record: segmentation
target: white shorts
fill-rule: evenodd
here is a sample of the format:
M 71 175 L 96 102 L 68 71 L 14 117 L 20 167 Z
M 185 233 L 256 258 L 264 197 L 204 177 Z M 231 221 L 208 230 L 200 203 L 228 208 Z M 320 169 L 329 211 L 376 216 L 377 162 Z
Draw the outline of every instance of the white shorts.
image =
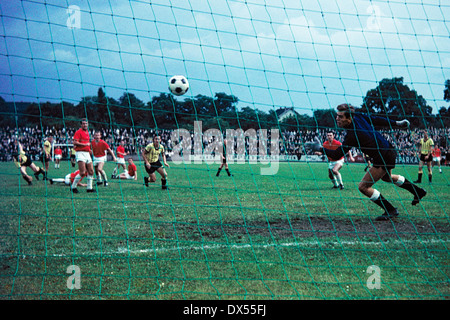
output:
M 76 162 L 85 162 L 87 164 L 91 163 L 92 161 L 91 157 L 89 152 L 83 151 L 77 151 L 75 156 L 76 160 Z
M 433 161 L 436 162 L 440 162 L 441 158 L 442 157 L 433 157 Z
M 62 159 L 62 155 L 55 155 L 55 159 Z
M 334 169 L 334 168 L 336 164 L 340 164 L 342 167 L 344 163 L 344 159 L 340 159 L 342 160 L 335 161 L 331 161 L 328 163 L 328 167 L 330 170 Z
M 121 164 L 125 165 L 125 159 L 123 158 L 118 157 L 116 158 L 117 160 L 116 164 L 117 162 L 117 164 Z
M 123 173 L 125 174 L 126 179 L 130 180 L 134 180 L 135 177 L 134 176 L 130 176 L 128 171 L 124 171 Z
M 71 174 L 67 174 L 65 177 L 64 182 L 66 185 L 71 185 L 72 183 L 70 177 L 71 179 Z
M 107 157 L 106 155 L 102 157 L 95 157 L 94 155 L 94 159 L 93 162 L 94 166 L 96 166 L 100 163 L 104 163 L 107 162 Z

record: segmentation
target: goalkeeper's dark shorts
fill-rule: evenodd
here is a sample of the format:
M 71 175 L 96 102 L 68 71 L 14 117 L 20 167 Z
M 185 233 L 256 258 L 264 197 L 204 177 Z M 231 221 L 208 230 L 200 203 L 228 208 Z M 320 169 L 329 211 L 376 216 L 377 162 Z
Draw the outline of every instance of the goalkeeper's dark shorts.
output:
M 382 167 L 386 172 L 388 172 L 393 169 L 395 168 L 397 154 L 395 150 L 394 149 L 390 149 L 378 154 L 377 156 L 373 158 L 373 167 L 378 168 Z
M 151 163 L 150 162 L 150 167 L 149 169 L 146 165 L 145 168 L 145 169 L 149 175 L 154 173 L 157 169 L 161 168 L 162 166 L 161 162 L 158 159 L 158 161 Z

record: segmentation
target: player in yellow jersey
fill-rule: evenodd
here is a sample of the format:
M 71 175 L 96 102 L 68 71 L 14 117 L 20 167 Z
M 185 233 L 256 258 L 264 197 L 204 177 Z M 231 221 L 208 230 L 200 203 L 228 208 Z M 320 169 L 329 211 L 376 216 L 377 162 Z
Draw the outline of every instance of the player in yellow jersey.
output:
M 431 183 L 432 181 L 432 166 L 431 168 L 432 160 L 432 153 L 434 145 L 434 144 L 433 140 L 429 137 L 427 132 L 425 131 L 424 131 L 422 140 L 420 138 L 419 145 L 419 162 L 418 179 L 413 183 L 421 183 L 423 172 L 423 165 L 426 164 L 428 171 L 429 182 Z
M 72 167 L 75 167 L 76 163 L 76 151 L 74 147 L 72 147 L 70 151 L 70 160 Z
M 49 163 L 51 160 L 52 145 L 53 141 L 53 137 L 51 136 L 50 136 L 44 141 L 43 146 L 43 151 L 41 156 L 41 160 L 44 166 L 46 174 L 49 172 L 48 171 L 49 167 Z M 44 180 L 46 180 L 46 175 L 44 176 Z
M 26 169 L 28 167 L 29 167 L 34 171 L 34 175 L 37 180 L 39 180 L 39 174 L 41 174 L 45 177 L 46 176 L 44 170 L 33 163 L 30 156 L 25 154 L 25 153 L 22 146 L 19 141 L 18 143 L 19 153 L 15 156 L 13 158 L 16 165 L 19 169 L 25 181 L 27 181 L 28 185 L 32 185 L 32 177 L 27 174 Z
M 169 168 L 169 166 L 166 161 L 165 150 L 161 144 L 161 140 L 160 136 L 153 136 L 153 142 L 146 146 L 142 151 L 142 156 L 144 160 L 145 164 L 145 168 L 149 176 L 144 178 L 145 185 L 148 187 L 149 186 L 148 182 L 154 183 L 156 180 L 155 170 L 161 175 L 162 190 L 167 190 L 167 173 L 159 159 L 160 155 L 162 159 L 165 166 Z

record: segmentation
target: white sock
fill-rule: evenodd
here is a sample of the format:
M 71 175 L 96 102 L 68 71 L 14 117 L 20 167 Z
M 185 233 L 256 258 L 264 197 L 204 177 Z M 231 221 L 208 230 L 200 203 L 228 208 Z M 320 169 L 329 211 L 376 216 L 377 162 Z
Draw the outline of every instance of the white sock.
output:
M 343 185 L 342 177 L 340 173 L 339 172 L 336 176 L 338 181 L 340 185 Z
M 81 175 L 79 174 L 77 174 L 76 177 L 75 177 L 71 187 L 73 189 L 77 188 L 77 186 L 79 182 L 81 179 Z
M 399 186 L 403 185 L 404 181 L 405 183 L 405 179 L 404 177 L 400 175 L 398 179 L 395 183 L 398 187 Z
M 93 175 L 88 175 L 87 178 L 87 189 L 93 189 L 93 179 L 94 179 Z
M 375 201 L 380 197 L 380 192 L 378 190 L 374 189 L 374 191 L 371 197 L 370 196 L 370 200 Z

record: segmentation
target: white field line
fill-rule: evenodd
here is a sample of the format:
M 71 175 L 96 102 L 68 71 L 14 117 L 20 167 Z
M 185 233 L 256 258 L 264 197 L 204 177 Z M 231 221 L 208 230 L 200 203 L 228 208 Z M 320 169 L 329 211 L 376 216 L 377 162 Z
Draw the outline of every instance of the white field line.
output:
M 93 255 L 100 256 L 119 255 L 124 254 L 128 255 L 149 254 L 189 250 L 208 250 L 231 249 L 236 250 L 253 248 L 256 249 L 279 248 L 290 247 L 296 247 L 301 250 L 302 247 L 311 247 L 350 246 L 358 245 L 364 247 L 381 247 L 385 245 L 409 245 L 413 244 L 417 247 L 424 245 L 442 244 L 447 245 L 450 241 L 450 239 L 440 240 L 436 239 L 418 240 L 405 239 L 405 240 L 396 239 L 382 242 L 370 241 L 351 241 L 347 240 L 339 241 L 329 241 L 325 240 L 321 242 L 315 240 L 309 241 L 301 241 L 272 244 L 230 244 L 232 245 L 223 244 L 182 246 L 178 247 L 165 247 L 129 250 L 127 247 L 120 247 L 115 251 L 106 252 L 104 251 L 99 251 L 94 253 L 52 254 L 52 256 L 58 257 L 75 256 L 89 256 Z

